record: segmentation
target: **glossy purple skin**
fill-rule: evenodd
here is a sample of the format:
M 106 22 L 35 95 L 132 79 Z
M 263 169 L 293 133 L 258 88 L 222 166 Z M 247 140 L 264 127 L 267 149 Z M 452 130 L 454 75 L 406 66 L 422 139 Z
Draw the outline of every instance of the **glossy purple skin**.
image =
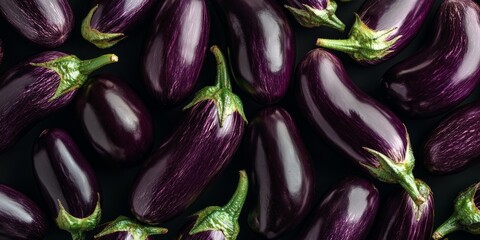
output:
M 37 205 L 25 195 L 5 185 L 0 184 L 0 239 L 14 239 L 37 240 L 44 239 L 45 236 L 48 229 L 47 220 L 44 214 Z
M 29 40 L 37 44 L 47 48 L 54 48 L 63 44 L 68 38 L 74 26 L 74 16 L 70 5 L 69 0 L 13 0 L 11 1 L 0 1 L 0 12 L 7 21 L 22 35 Z
M 226 239 L 222 231 L 217 231 L 219 230 L 213 231 L 206 231 L 198 233 L 191 235 L 189 233 L 193 227 L 195 223 L 196 218 L 195 217 L 191 217 L 184 226 L 182 230 L 180 232 L 178 240 L 226 240 Z
M 249 224 L 252 229 L 269 239 L 276 238 L 295 228 L 305 217 L 309 212 L 314 196 L 314 176 L 309 156 L 294 121 L 286 110 L 278 107 L 270 107 L 259 112 L 248 128 L 246 140 L 246 148 L 247 158 L 251 163 L 252 167 L 250 175 L 252 184 L 254 205 L 249 214 Z
M 76 113 L 83 131 L 89 142 L 99 155 L 109 163 L 116 166 L 125 166 L 134 165 L 142 161 L 152 145 L 154 128 L 151 117 L 146 107 L 136 93 L 123 81 L 115 76 L 107 75 L 101 75 L 93 78 L 85 85 L 79 93 L 76 102 Z
M 92 168 L 86 160 L 71 137 L 64 130 L 56 129 L 51 129 L 43 131 L 35 143 L 33 151 L 33 164 L 35 177 L 40 188 L 42 194 L 49 208 L 52 217 L 57 218 L 59 210 L 58 200 L 60 201 L 67 212 L 73 216 L 79 218 L 84 218 L 90 216 L 94 211 L 99 200 L 99 186 L 94 172 Z
M 360 240 L 365 239 L 372 225 L 379 206 L 379 194 L 377 188 L 370 182 L 364 179 L 355 177 L 349 177 L 344 179 L 333 187 L 330 191 L 318 206 L 311 218 L 306 223 L 304 228 L 296 239 L 303 240 L 323 239 L 328 240 L 335 240 L 339 239 L 346 240 Z
M 139 172 L 131 193 L 130 204 L 132 212 L 137 219 L 145 223 L 154 224 L 160 223 L 177 215 L 187 208 L 199 195 L 212 180 L 227 166 L 241 141 L 245 126 L 244 121 L 238 112 L 234 112 L 224 119 L 222 128 L 219 124 L 218 110 L 214 102 L 210 100 L 206 100 L 199 103 L 187 110 L 185 118 L 171 135 L 167 137 Z
M 143 78 L 147 89 L 152 97 L 160 104 L 169 106 L 178 104 L 190 95 L 194 89 L 204 61 L 209 36 L 210 26 L 210 19 L 205 0 L 185 0 L 181 1 L 173 0 L 166 0 L 162 5 L 156 16 L 146 43 L 142 61 Z
M 302 5 L 307 5 L 313 8 L 318 9 L 325 9 L 327 6 L 327 0 L 285 0 L 286 3 L 290 6 L 300 9 L 304 9 L 304 6 Z
M 389 69 L 383 78 L 383 86 L 393 104 L 402 112 L 413 117 L 425 117 L 437 115 L 451 109 L 466 99 L 479 83 L 480 75 L 480 45 L 477 44 L 480 33 L 480 8 L 476 3 L 470 0 L 447 0 L 442 3 L 437 13 L 434 31 L 435 35 L 422 51 Z
M 215 0 L 222 9 L 227 22 L 229 37 L 229 48 L 232 70 L 237 84 L 255 100 L 260 103 L 265 104 L 269 104 L 277 102 L 283 98 L 290 84 L 293 72 L 295 57 L 295 41 L 293 32 L 285 15 L 280 5 L 271 0 Z
M 117 232 L 104 236 L 97 238 L 94 239 L 96 240 L 136 240 L 132 234 L 126 231 L 122 232 Z M 151 236 L 148 236 L 148 237 L 143 240 L 153 240 L 155 239 Z

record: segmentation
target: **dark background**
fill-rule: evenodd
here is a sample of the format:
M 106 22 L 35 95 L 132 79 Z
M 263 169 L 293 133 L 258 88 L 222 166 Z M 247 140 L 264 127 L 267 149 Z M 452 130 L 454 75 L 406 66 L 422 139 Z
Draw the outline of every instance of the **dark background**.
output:
M 64 128 L 71 133 L 94 168 L 102 186 L 103 208 L 102 222 L 110 221 L 120 215 L 130 216 L 128 204 L 129 190 L 138 167 L 129 169 L 111 169 L 101 163 L 101 160 L 86 143 L 80 131 L 73 110 L 73 103 L 66 108 L 40 122 L 33 128 L 11 149 L 0 154 L 0 183 L 9 185 L 29 196 L 45 209 L 45 204 L 34 181 L 31 156 L 33 141 L 43 129 L 55 127 Z M 147 95 L 142 83 L 139 63 L 146 34 L 153 16 L 150 16 L 132 32 L 127 33 L 129 37 L 112 48 L 105 50 L 99 49 L 81 38 L 79 26 L 89 10 L 89 6 L 86 1 L 72 0 L 71 3 L 75 13 L 76 26 L 69 40 L 58 50 L 74 54 L 83 59 L 90 58 L 106 53 L 114 53 L 119 56 L 120 62 L 104 68 L 98 72 L 113 73 L 128 81 L 141 96 L 155 117 L 157 143 L 174 127 L 181 115 L 181 108 L 165 109 L 155 105 Z M 447 176 L 435 176 L 428 173 L 422 163 L 421 151 L 423 142 L 436 125 L 441 117 L 422 120 L 413 120 L 400 116 L 408 128 L 417 162 L 414 174 L 428 183 L 435 194 L 435 228 L 451 214 L 453 201 L 458 192 L 480 179 L 480 165 L 476 165 L 460 173 Z M 285 107 L 292 115 L 300 129 L 305 143 L 310 151 L 316 174 L 316 203 L 329 188 L 342 177 L 352 174 L 368 177 L 354 167 L 350 162 L 332 150 L 313 133 L 304 118 L 299 113 L 291 91 L 279 105 Z M 396 58 L 375 67 L 362 67 L 343 54 L 338 53 L 353 81 L 363 90 L 381 102 L 385 102 L 383 94 L 379 86 L 382 75 L 389 67 L 416 52 L 431 33 L 433 16 L 441 1 L 437 0 L 426 23 L 414 41 Z M 249 160 L 242 158 L 240 149 L 230 166 L 210 185 L 195 203 L 180 216 L 164 225 L 169 228 L 170 233 L 157 239 L 174 239 L 186 217 L 207 206 L 225 204 L 233 193 L 238 179 L 238 170 L 244 168 Z M 354 20 L 354 13 L 364 1 L 354 0 L 350 3 L 338 3 L 337 15 L 347 26 L 347 31 L 343 33 L 324 28 L 306 29 L 299 26 L 288 13 L 289 20 L 295 31 L 297 48 L 297 63 L 309 50 L 316 48 L 314 44 L 317 37 L 345 37 Z M 0 23 L 0 37 L 4 40 L 5 50 L 4 62 L 0 66 L 0 71 L 3 72 L 17 62 L 27 57 L 45 50 L 29 42 L 16 33 L 3 19 Z M 223 25 L 210 5 L 212 20 L 210 39 L 210 45 L 216 44 L 226 49 Z M 215 65 L 213 55 L 208 53 L 197 88 L 213 84 L 215 72 Z M 247 203 L 240 219 L 241 230 L 238 239 L 262 239 L 248 228 L 246 222 L 246 213 L 252 205 Z M 234 91 L 242 98 L 248 119 L 252 119 L 255 112 L 262 107 L 249 99 L 238 87 L 234 86 Z M 46 239 L 70 239 L 68 233 L 58 229 L 51 219 L 49 233 Z M 380 191 L 382 199 L 386 199 L 387 194 L 396 187 L 373 180 Z M 449 239 L 479 239 L 472 235 L 464 233 L 450 234 Z M 466 102 L 470 102 L 480 96 L 478 89 Z M 296 231 L 282 239 L 295 239 Z

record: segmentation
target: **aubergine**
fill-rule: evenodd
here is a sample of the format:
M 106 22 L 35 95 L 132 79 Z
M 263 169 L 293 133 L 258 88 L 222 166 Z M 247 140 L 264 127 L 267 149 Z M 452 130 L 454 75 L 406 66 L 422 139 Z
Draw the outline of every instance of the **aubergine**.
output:
M 271 104 L 280 101 L 285 95 L 290 84 L 294 68 L 295 54 L 295 39 L 293 31 L 281 8 L 272 0 L 216 0 L 222 11 L 227 23 L 229 52 L 234 79 L 241 88 L 245 91 L 256 101 L 263 104 Z
M 379 194 L 377 188 L 370 182 L 364 179 L 356 177 L 347 177 L 342 180 L 333 187 L 323 199 L 296 239 L 302 240 L 323 239 L 360 240 L 365 239 L 373 223 L 379 207 Z
M 286 0 L 285 6 L 292 14 L 299 23 L 300 24 L 305 27 L 310 28 L 322 26 L 326 26 L 337 30 L 344 31 L 345 25 L 335 14 L 337 7 L 337 3 L 333 0 Z
M 455 107 L 468 97 L 480 82 L 480 45 L 477 44 L 480 33 L 480 7 L 473 0 L 444 0 L 440 6 L 436 16 L 434 32 L 434 36 L 431 41 L 427 43 L 425 48 L 413 56 L 395 65 L 385 73 L 382 84 L 389 99 L 398 110 L 411 117 L 431 117 L 445 112 Z
M 28 197 L 14 189 L 0 183 L 0 239 L 5 239 L 40 240 L 44 238 L 48 229 L 47 219 L 41 209 L 31 200 Z
M 123 216 L 120 216 L 113 221 L 107 224 L 107 226 L 99 233 L 94 236 L 94 240 L 153 240 L 153 236 L 167 233 L 169 229 L 153 226 L 143 225 L 134 220 L 128 218 Z
M 412 172 L 415 162 L 409 137 L 406 127 L 390 110 L 360 90 L 350 79 L 341 61 L 331 53 L 320 49 L 316 49 L 309 52 L 298 67 L 296 78 L 298 85 L 296 96 L 301 110 L 316 132 L 343 154 L 380 181 L 400 184 L 419 206 L 424 200 L 417 187 Z
M 214 46 L 211 49 L 217 59 L 217 78 L 215 86 L 206 87 L 199 91 L 193 101 L 185 107 L 187 111 L 184 119 L 170 135 L 166 137 L 158 149 L 154 152 L 138 174 L 131 193 L 130 204 L 132 212 L 137 219 L 147 224 L 158 224 L 175 216 L 190 206 L 210 182 L 227 166 L 240 144 L 243 134 L 246 120 L 240 98 L 232 93 L 230 81 L 225 60 L 218 47 Z
M 159 103 L 164 106 L 168 106 L 177 105 L 186 98 L 191 95 L 196 85 L 205 57 L 208 42 L 210 27 L 210 18 L 205 0 L 185 0 L 181 1 L 173 0 L 166 0 L 162 5 L 156 16 L 147 39 L 142 60 L 143 79 L 147 89 L 151 96 Z
M 367 0 L 362 6 L 358 14 L 355 14 L 356 18 L 354 23 L 350 31 L 348 39 L 317 39 L 317 46 L 341 51 L 346 53 L 357 62 L 363 65 L 375 65 L 383 62 L 393 57 L 406 47 L 416 35 L 423 24 L 435 0 Z
M 260 111 L 249 125 L 246 136 L 246 149 L 247 159 L 250 159 L 252 185 L 254 190 L 253 205 L 248 217 L 250 227 L 256 232 L 269 239 L 276 238 L 290 231 L 300 224 L 309 212 L 314 198 L 314 175 L 309 156 L 296 125 L 287 111 L 278 107 L 270 107 Z
M 33 153 L 33 162 L 35 177 L 40 188 L 43 197 L 49 209 L 51 215 L 59 228 L 70 232 L 74 240 L 81 240 L 85 238 L 85 232 L 94 229 L 100 221 L 101 217 L 101 212 L 99 186 L 96 176 L 92 168 L 86 160 L 71 137 L 64 130 L 58 129 L 51 129 L 43 131 L 35 143 Z

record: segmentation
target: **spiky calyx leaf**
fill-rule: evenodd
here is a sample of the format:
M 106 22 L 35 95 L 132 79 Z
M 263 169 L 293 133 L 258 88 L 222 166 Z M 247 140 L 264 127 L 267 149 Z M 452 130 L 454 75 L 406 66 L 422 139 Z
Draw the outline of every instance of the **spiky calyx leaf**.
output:
M 123 216 L 120 216 L 113 221 L 108 224 L 100 233 L 94 236 L 95 240 L 96 239 L 115 233 L 120 232 L 128 232 L 133 238 L 133 240 L 145 240 L 154 235 L 166 234 L 168 231 L 168 229 L 159 227 L 143 225 L 136 221 Z
M 99 48 L 103 49 L 108 48 L 116 44 L 127 37 L 122 33 L 104 33 L 92 28 L 91 26 L 91 22 L 93 15 L 98 7 L 96 4 L 90 11 L 86 17 L 83 21 L 81 27 L 81 33 L 84 39 L 92 43 Z
M 55 221 L 58 227 L 71 233 L 73 240 L 83 240 L 85 237 L 85 232 L 94 229 L 99 223 L 101 219 L 102 210 L 100 204 L 100 197 L 98 196 L 97 204 L 92 214 L 84 218 L 78 218 L 73 216 L 67 212 L 60 200 L 56 200 L 58 201 L 59 210 L 58 215 Z
M 324 26 L 339 30 L 340 31 L 344 31 L 345 25 L 335 14 L 337 7 L 337 3 L 333 0 L 327 0 L 327 5 L 325 9 L 318 9 L 305 4 L 303 3 L 304 9 L 299 9 L 291 6 L 285 5 L 285 6 L 293 15 L 300 24 L 305 27 L 310 28 Z

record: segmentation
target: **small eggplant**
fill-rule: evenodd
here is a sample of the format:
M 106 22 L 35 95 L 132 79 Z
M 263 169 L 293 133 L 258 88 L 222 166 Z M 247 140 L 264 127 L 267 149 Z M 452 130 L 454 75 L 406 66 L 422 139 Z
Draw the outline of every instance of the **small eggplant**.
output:
M 29 128 L 39 120 L 67 105 L 72 100 L 76 90 L 86 81 L 89 74 L 95 70 L 105 65 L 118 61 L 117 56 L 112 54 L 104 55 L 94 59 L 86 60 L 80 60 L 76 56 L 63 53 L 50 51 L 41 53 L 18 64 L 4 73 L 0 78 L 0 131 L 3 135 L 0 139 L 0 151 L 12 146 L 22 135 Z
M 53 48 L 58 47 L 64 43 L 68 38 L 74 26 L 74 16 L 70 5 L 69 0 L 13 0 L 11 1 L 0 1 L 0 12 L 9 23 L 22 35 L 30 41 L 47 48 Z
M 109 223 L 100 233 L 95 235 L 93 239 L 100 240 L 153 240 L 153 236 L 167 233 L 168 229 L 152 226 L 144 226 L 136 221 L 123 216 L 121 216 Z
M 424 22 L 433 4 L 434 0 L 367 0 L 363 5 L 359 14 L 355 14 L 356 18 L 355 22 L 350 31 L 348 39 L 343 40 L 317 39 L 317 45 L 321 47 L 332 49 L 344 52 L 350 55 L 354 60 L 363 65 L 375 65 L 387 60 L 394 56 L 407 46 L 417 33 Z
M 5 239 L 38 240 L 44 239 L 48 228 L 47 224 L 47 220 L 44 214 L 37 205 L 25 195 L 5 185 L 0 184 L 0 239 Z
M 269 104 L 277 102 L 283 98 L 290 84 L 294 66 L 295 56 L 295 41 L 294 34 L 285 15 L 280 7 L 272 0 L 216 0 L 219 6 L 223 9 L 224 15 L 227 21 L 229 41 L 229 54 L 234 78 L 238 85 L 252 97 L 256 101 L 263 104 Z
M 53 129 L 49 130 L 44 130 L 36 141 L 33 152 L 33 164 L 36 179 L 44 199 L 48 206 L 51 214 L 53 216 L 58 227 L 71 233 L 74 240 L 82 240 L 85 236 L 84 232 L 94 229 L 98 224 L 101 218 L 101 212 L 99 186 L 94 171 L 82 155 L 74 141 L 65 131 L 58 129 Z
M 114 45 L 120 41 L 126 38 L 125 32 L 128 31 L 143 19 L 154 8 L 157 1 L 155 0 L 117 0 L 113 1 L 109 0 L 93 0 L 94 7 L 90 11 L 82 23 L 81 30 L 82 37 L 99 48 L 108 48 Z
M 320 49 L 316 49 L 309 52 L 305 59 L 301 62 L 297 70 L 296 80 L 299 84 L 296 95 L 301 110 L 315 130 L 327 141 L 333 145 L 342 153 L 373 176 L 381 181 L 389 183 L 398 183 L 404 188 L 417 204 L 421 204 L 425 200 L 421 195 L 415 183 L 412 172 L 415 162 L 408 133 L 404 124 L 387 108 L 363 92 L 351 81 L 339 59 L 331 53 Z
M 243 134 L 246 120 L 240 98 L 231 92 L 231 86 L 226 63 L 222 54 L 218 47 L 214 46 L 211 49 L 217 60 L 217 82 L 215 86 L 206 87 L 198 92 L 193 101 L 185 107 L 187 111 L 185 117 L 178 127 L 167 137 L 142 168 L 137 176 L 130 198 L 130 206 L 133 214 L 140 221 L 151 224 L 156 224 L 172 218 L 191 205 L 208 184 L 227 166 L 240 144 Z
M 365 239 L 373 223 L 379 207 L 379 194 L 377 188 L 370 182 L 364 179 L 355 177 L 349 177 L 344 179 L 335 185 L 321 202 L 313 214 L 311 219 L 306 223 L 304 228 L 296 239 L 303 240 L 323 239 L 336 240 L 360 240 Z
M 249 224 L 252 229 L 269 239 L 276 238 L 295 228 L 306 216 L 310 210 L 314 196 L 314 176 L 309 156 L 294 122 L 288 112 L 281 108 L 273 107 L 265 109 L 258 113 L 257 117 L 251 122 L 247 132 L 246 145 L 247 159 L 251 159 L 252 169 L 251 173 L 252 183 L 255 193 L 254 198 L 254 205 L 249 214 Z
M 147 109 L 135 92 L 125 83 L 119 78 L 109 75 L 100 75 L 90 80 L 83 88 L 80 92 L 76 100 L 76 113 L 83 131 L 93 148 L 105 159 L 117 166 L 127 166 L 134 165 L 143 160 L 153 141 L 153 134 L 154 128 L 152 120 Z
M 228 203 L 224 207 L 214 206 L 208 207 L 194 214 L 184 227 L 179 235 L 178 240 L 236 240 L 240 230 L 238 219 L 242 210 L 248 191 L 248 177 L 243 169 L 240 173 L 239 182 L 236 191 Z
M 434 29 L 435 37 L 427 44 L 425 49 L 413 56 L 397 64 L 387 71 L 383 78 L 383 86 L 392 103 L 402 112 L 412 117 L 428 117 L 443 113 L 455 107 L 469 96 L 479 83 L 480 77 L 480 46 L 477 39 L 480 34 L 480 7 L 473 0 L 445 0 L 439 8 L 436 18 L 436 24 Z
M 345 26 L 344 24 L 335 14 L 337 7 L 337 3 L 333 0 L 286 0 L 287 4 L 285 6 L 302 26 L 309 28 L 324 26 L 330 27 L 344 32 Z

